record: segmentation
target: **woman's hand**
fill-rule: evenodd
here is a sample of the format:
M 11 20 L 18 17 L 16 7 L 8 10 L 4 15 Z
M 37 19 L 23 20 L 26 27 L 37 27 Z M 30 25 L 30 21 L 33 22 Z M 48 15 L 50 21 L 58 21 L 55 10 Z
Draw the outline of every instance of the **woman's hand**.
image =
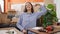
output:
M 27 31 L 26 30 L 22 30 L 23 33 L 26 34 L 27 34 Z

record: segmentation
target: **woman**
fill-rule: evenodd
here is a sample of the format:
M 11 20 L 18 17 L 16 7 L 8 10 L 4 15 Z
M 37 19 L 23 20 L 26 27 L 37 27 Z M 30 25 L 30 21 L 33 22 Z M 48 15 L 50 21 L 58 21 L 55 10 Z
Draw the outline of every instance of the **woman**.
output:
M 25 5 L 25 9 L 24 13 L 20 15 L 20 18 L 17 24 L 17 26 L 22 32 L 26 32 L 27 29 L 30 28 L 36 27 L 36 20 L 40 17 L 42 17 L 40 16 L 46 13 L 46 9 L 44 8 L 43 7 L 43 11 L 39 12 L 34 12 L 32 4 L 29 2 L 28 1 Z M 32 34 L 34 33 L 28 32 L 28 34 Z

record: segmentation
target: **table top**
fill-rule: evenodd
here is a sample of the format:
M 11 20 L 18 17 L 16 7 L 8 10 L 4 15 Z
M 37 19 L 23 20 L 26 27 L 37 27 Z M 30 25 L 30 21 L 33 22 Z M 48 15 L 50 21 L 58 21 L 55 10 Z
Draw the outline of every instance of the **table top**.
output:
M 28 32 L 29 31 L 39 34 L 49 34 L 54 33 L 60 31 L 60 26 L 54 26 L 54 30 L 53 31 L 45 32 L 40 32 L 37 30 L 31 29 L 33 28 L 28 28 Z
M 44 34 L 42 33 L 47 34 L 49 33 L 45 32 L 40 32 L 37 30 L 35 30 L 31 28 L 30 28 L 27 30 L 35 33 L 38 34 Z
M 13 27 L 8 27 L 10 28 L 0 28 L 0 32 L 4 31 L 4 33 L 5 34 L 5 32 L 9 31 L 13 31 L 12 30 L 16 33 L 14 34 L 24 34 L 18 30 L 17 29 Z

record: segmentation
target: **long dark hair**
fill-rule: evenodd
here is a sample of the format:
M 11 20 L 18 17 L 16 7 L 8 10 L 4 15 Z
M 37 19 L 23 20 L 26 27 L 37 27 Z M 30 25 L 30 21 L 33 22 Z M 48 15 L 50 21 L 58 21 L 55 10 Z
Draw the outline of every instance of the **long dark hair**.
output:
M 31 9 L 32 14 L 34 11 L 33 6 L 30 2 L 26 2 L 30 4 L 32 8 Z M 24 12 L 27 12 L 27 9 L 25 4 L 25 8 Z

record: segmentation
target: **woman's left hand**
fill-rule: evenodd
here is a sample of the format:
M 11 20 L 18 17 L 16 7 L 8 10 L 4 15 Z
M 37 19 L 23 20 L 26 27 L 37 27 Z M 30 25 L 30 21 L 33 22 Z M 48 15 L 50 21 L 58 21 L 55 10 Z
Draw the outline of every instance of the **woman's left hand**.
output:
M 27 34 L 27 31 L 25 30 L 21 31 L 25 34 Z

